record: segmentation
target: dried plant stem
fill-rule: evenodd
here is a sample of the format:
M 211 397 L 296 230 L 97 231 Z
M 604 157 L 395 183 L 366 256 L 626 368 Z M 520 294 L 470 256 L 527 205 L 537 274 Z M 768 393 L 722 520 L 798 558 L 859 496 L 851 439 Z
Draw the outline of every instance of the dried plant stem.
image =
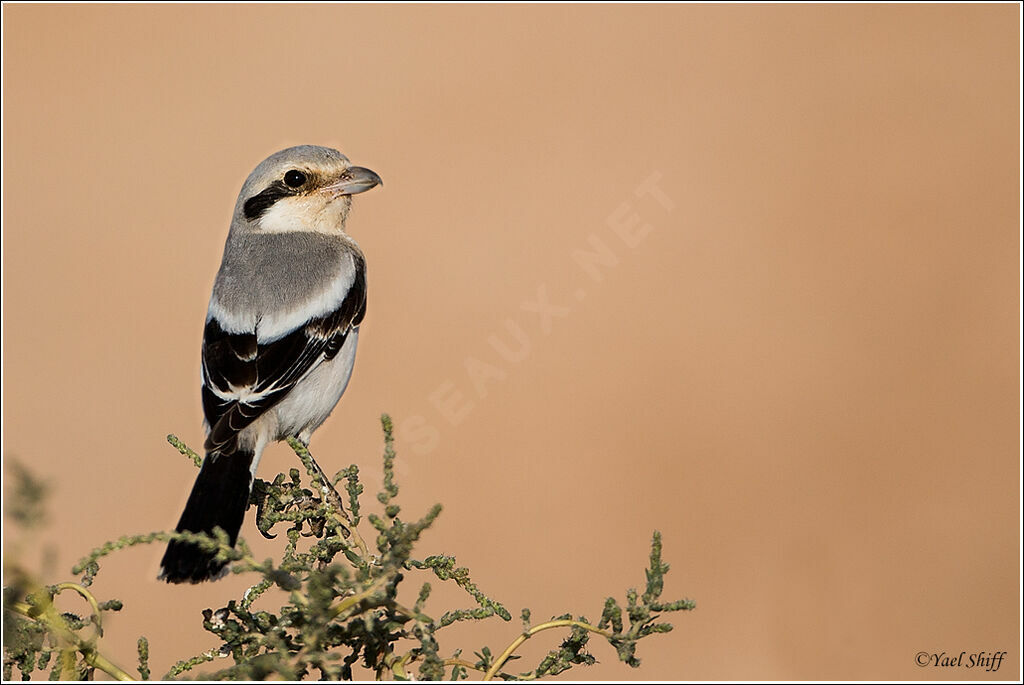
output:
M 363 601 L 382 591 L 392 578 L 385 577 L 373 583 L 370 587 L 363 591 L 354 595 L 347 597 L 330 610 L 330 617 L 335 618 L 340 616 Z
M 304 444 L 295 438 L 289 438 L 287 442 L 302 462 L 309 475 L 320 489 L 322 493 L 341 516 L 334 516 L 345 532 L 345 537 L 351 536 L 364 559 L 370 559 L 369 552 L 365 542 L 354 524 L 345 507 L 342 499 L 330 480 Z
M 414 651 L 410 651 L 395 661 L 390 667 L 393 673 L 403 679 L 413 679 L 407 673 L 406 666 L 416 661 L 417 657 Z M 484 673 L 485 669 L 480 668 L 478 665 L 463 659 L 455 657 L 445 658 L 442 663 L 444 667 L 450 667 L 455 666 Z
M 54 596 L 65 590 L 71 590 L 77 593 L 90 604 L 93 614 L 97 632 L 101 637 L 103 633 L 101 619 L 102 615 L 97 600 L 86 588 L 79 584 L 70 582 L 65 582 L 52 586 Z
M 135 679 L 125 671 L 114 664 L 96 649 L 95 645 L 82 640 L 75 632 L 70 629 L 61 615 L 49 601 L 44 606 L 33 606 L 24 602 L 17 602 L 7 605 L 9 609 L 30 619 L 45 624 L 52 634 L 57 636 L 82 654 L 83 659 L 88 665 L 101 670 L 117 680 L 124 681 L 132 681 Z M 91 602 L 95 605 L 95 599 Z
M 613 638 L 612 633 L 581 621 L 566 619 L 561 619 L 539 624 L 520 634 L 504 651 L 495 661 L 484 676 L 483 680 L 488 681 L 493 679 L 510 656 L 529 638 L 542 631 L 563 627 L 578 627 L 599 635 L 608 639 Z
M 443 664 L 446 666 L 457 666 L 471 670 L 483 672 L 485 670 L 480 668 L 475 664 L 460 658 L 452 657 L 444 659 Z

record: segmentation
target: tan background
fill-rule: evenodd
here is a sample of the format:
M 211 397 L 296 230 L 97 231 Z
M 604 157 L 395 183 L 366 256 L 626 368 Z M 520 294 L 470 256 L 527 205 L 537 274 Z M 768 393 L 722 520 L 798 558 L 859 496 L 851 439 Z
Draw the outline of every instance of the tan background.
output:
M 641 643 L 642 670 L 625 668 L 605 644 L 592 645 L 601 665 L 576 677 L 684 679 L 811 678 L 1019 678 L 1018 237 L 1018 7 L 1006 6 L 265 7 L 9 6 L 4 7 L 4 457 L 21 457 L 55 483 L 52 527 L 26 558 L 37 566 L 46 544 L 58 548 L 49 580 L 66 579 L 69 564 L 106 538 L 173 527 L 195 474 L 163 440 L 168 431 L 201 444 L 198 351 L 206 305 L 237 191 L 253 165 L 278 148 L 301 143 L 331 144 L 382 175 L 387 185 L 357 199 L 349 228 L 369 256 L 370 304 L 353 381 L 337 412 L 313 440 L 314 451 L 331 471 L 355 461 L 374 474 L 380 449 L 378 413 L 390 411 L 403 426 L 399 464 L 405 510 L 413 514 L 440 500 L 447 508 L 420 551 L 456 553 L 486 592 L 539 618 L 569 610 L 596 616 L 604 597 L 641 583 L 651 530 L 664 532 L 670 597 L 693 597 L 699 609 L 674 618 L 676 631 Z M 169 587 L 154 581 L 160 549 L 144 547 L 107 560 L 95 590 L 127 602 L 108 627 L 107 650 L 129 668 L 137 635 L 151 638 L 155 673 L 215 642 L 199 625 L 199 612 L 241 592 L 242 578 L 202 587 Z M 1010 651 L 999 673 L 916 667 L 916 652 Z M 518 627 L 499 623 L 450 635 L 442 649 L 503 646 Z M 616 261 L 593 280 L 572 254 L 601 240 Z M 487 339 L 512 340 L 505 323 L 520 327 L 530 347 L 519 362 L 503 360 Z M 548 323 L 528 309 L 541 288 L 564 313 Z M 609 224 L 633 220 L 651 228 L 629 248 Z M 260 467 L 264 478 L 296 462 L 279 446 Z M 653 175 L 663 196 L 633 192 Z M 436 595 L 428 606 L 439 615 L 453 595 Z M 534 655 L 555 644 L 551 634 L 529 646 Z M 262 544 L 249 520 L 242 535 Z M 470 371 L 489 374 L 478 389 Z M 443 411 L 465 414 L 456 426 Z

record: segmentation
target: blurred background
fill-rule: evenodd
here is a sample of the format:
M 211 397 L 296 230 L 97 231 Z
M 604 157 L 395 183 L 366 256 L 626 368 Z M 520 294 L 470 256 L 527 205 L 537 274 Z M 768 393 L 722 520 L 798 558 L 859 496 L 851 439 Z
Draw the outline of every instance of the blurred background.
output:
M 565 675 L 598 679 L 1019 679 L 1019 7 L 1003 6 L 4 6 L 3 457 L 21 460 L 53 483 L 49 526 L 39 538 L 4 541 L 49 583 L 68 579 L 70 564 L 108 538 L 174 527 L 196 470 L 164 442 L 169 431 L 200 447 L 199 347 L 207 303 L 238 190 L 253 166 L 277 149 L 307 142 L 335 147 L 382 176 L 386 185 L 356 199 L 348 227 L 369 259 L 369 306 L 352 383 L 311 447 L 329 472 L 357 462 L 376 491 L 383 411 L 398 423 L 400 501 L 410 516 L 440 501 L 446 508 L 418 552 L 455 554 L 484 592 L 537 618 L 569 612 L 598 616 L 605 597 L 642 584 L 652 530 L 664 534 L 667 598 L 692 597 L 698 609 L 671 617 L 676 631 L 640 643 L 641 670 L 626 668 L 607 644 L 591 644 L 600 665 Z M 241 594 L 245 577 L 192 588 L 155 581 L 161 548 L 131 548 L 106 560 L 94 588 L 127 604 L 106 626 L 105 651 L 130 670 L 138 634 L 150 638 L 154 674 L 216 643 L 201 627 L 200 612 Z M 916 653 L 1009 651 L 1000 672 L 919 668 Z M 494 622 L 452 629 L 441 651 L 507 645 L 520 626 Z M 259 467 L 263 478 L 299 464 L 286 446 L 277 446 Z M 426 607 L 437 615 L 470 599 L 438 591 Z M 265 557 L 278 547 L 258 535 L 250 517 L 241 534 Z M 527 657 L 540 656 L 561 638 L 552 633 L 527 644 Z

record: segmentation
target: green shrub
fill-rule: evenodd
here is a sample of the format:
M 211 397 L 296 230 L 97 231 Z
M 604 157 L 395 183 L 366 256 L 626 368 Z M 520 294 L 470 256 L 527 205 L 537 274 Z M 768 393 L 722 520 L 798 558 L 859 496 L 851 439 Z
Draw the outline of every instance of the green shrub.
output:
M 513 618 L 502 604 L 484 594 L 452 556 L 436 555 L 418 559 L 412 553 L 421 533 L 433 523 L 442 510 L 437 504 L 419 519 L 403 520 L 396 498 L 392 421 L 384 414 L 383 488 L 377 495 L 380 513 L 363 515 L 359 469 L 353 465 L 328 478 L 305 447 L 295 440 L 288 441 L 304 466 L 304 477 L 297 468 L 268 482 L 256 479 L 251 496 L 259 531 L 268 538 L 284 532 L 281 558 L 257 561 L 242 538 L 233 549 L 220 529 L 215 536 L 164 532 L 126 536 L 95 549 L 71 570 L 81 581 L 40 587 L 16 566 L 4 569 L 9 582 L 4 589 L 4 679 L 10 679 L 16 667 L 24 680 L 37 670 L 48 669 L 51 680 L 91 679 L 97 669 L 122 681 L 135 678 L 102 655 L 97 648 L 104 613 L 121 609 L 119 600 L 98 601 L 89 590 L 104 557 L 125 547 L 179 539 L 192 541 L 218 553 L 236 574 L 246 574 L 254 580 L 240 598 L 229 600 L 223 608 L 203 611 L 202 627 L 217 638 L 216 647 L 177 662 L 162 679 L 181 677 L 218 657 L 231 656 L 233 665 L 201 676 L 221 680 L 304 679 L 351 679 L 357 663 L 384 679 L 460 680 L 475 671 L 486 679 L 535 679 L 596 662 L 586 650 L 592 635 L 608 641 L 625 664 L 638 667 L 637 642 L 650 634 L 670 632 L 672 625 L 660 619 L 666 613 L 695 608 L 692 600 L 660 601 L 668 565 L 661 561 L 661 535 L 654 533 L 644 591 L 627 590 L 624 605 L 608 597 L 596 622 L 569 613 L 534 624 L 528 609 L 521 611 L 522 627 L 512 642 L 499 652 L 481 646 L 468 658 L 462 649 L 442 652 L 438 635 L 454 622 Z M 473 600 L 471 607 L 450 609 L 436 618 L 425 612 L 432 584 L 423 581 L 414 605 L 406 607 L 397 600 L 399 584 L 408 578 L 425 576 L 458 585 Z M 31 526 L 41 518 L 40 502 L 46 487 L 17 466 L 6 512 L 22 526 Z M 568 629 L 568 634 L 528 672 L 506 672 L 518 648 L 531 636 L 553 629 Z M 56 610 L 52 599 L 61 592 L 76 592 L 89 607 L 83 616 Z M 289 600 L 275 611 L 255 607 L 259 597 L 276 585 Z M 148 643 L 145 637 L 138 639 L 138 678 L 149 680 Z M 168 441 L 198 465 L 202 459 L 172 435 Z

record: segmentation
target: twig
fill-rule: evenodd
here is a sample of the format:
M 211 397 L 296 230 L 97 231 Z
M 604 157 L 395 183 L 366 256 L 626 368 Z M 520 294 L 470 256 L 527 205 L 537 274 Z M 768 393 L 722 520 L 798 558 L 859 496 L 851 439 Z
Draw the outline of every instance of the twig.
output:
M 101 612 L 97 601 L 93 595 L 84 587 L 76 583 L 65 582 L 57 585 L 51 586 L 53 591 L 53 597 L 65 590 L 71 590 L 77 593 L 89 603 L 93 611 L 94 621 L 99 636 L 103 635 Z
M 533 627 L 519 635 L 504 651 L 495 661 L 482 679 L 486 681 L 492 680 L 511 655 L 529 638 L 542 631 L 561 627 L 578 627 L 609 639 L 613 637 L 611 633 L 592 625 L 576 620 L 563 619 L 546 622 Z
M 162 679 L 167 680 L 175 677 L 186 671 L 190 670 L 196 666 L 211 661 L 220 656 L 220 650 L 217 648 L 213 648 L 188 659 L 184 659 L 177 662 L 174 665 Z
M 456 666 L 481 672 L 485 671 L 475 664 L 460 658 L 455 657 L 451 657 L 444 659 L 443 664 L 445 666 Z
M 7 608 L 32 620 L 43 623 L 50 631 L 82 654 L 83 660 L 92 667 L 100 669 L 115 679 L 122 681 L 131 681 L 135 679 L 125 671 L 114 664 L 96 649 L 94 645 L 83 640 L 73 631 L 55 608 L 51 601 L 47 601 L 43 606 L 33 606 L 27 603 L 21 602 L 11 603 Z
M 363 601 L 383 591 L 387 586 L 389 582 L 393 579 L 393 574 L 379 578 L 370 585 L 370 587 L 358 593 L 345 598 L 334 607 L 329 610 L 329 616 L 334 619 Z
M 346 510 L 342 499 L 330 480 L 316 461 L 306 446 L 297 439 L 291 436 L 287 442 L 302 462 L 308 474 L 320 488 L 322 493 L 338 511 L 344 520 L 340 520 L 337 516 L 332 517 L 337 521 L 347 537 L 351 536 L 364 559 L 370 561 L 370 556 L 367 546 Z
M 172 434 L 168 434 L 166 437 L 167 441 L 178 450 L 181 454 L 190 458 L 197 468 L 202 466 L 203 457 L 190 448 L 176 436 Z

